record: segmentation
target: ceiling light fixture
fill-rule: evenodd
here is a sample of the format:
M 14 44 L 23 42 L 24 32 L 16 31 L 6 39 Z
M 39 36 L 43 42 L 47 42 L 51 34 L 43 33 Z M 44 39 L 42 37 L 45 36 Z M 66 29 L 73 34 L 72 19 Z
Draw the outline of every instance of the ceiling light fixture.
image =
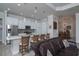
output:
M 37 12 L 38 7 L 35 7 L 34 13 L 38 13 Z
M 17 3 L 17 6 L 21 6 L 20 2 L 18 5 Z
M 12 9 L 8 8 L 7 8 L 8 11 Z

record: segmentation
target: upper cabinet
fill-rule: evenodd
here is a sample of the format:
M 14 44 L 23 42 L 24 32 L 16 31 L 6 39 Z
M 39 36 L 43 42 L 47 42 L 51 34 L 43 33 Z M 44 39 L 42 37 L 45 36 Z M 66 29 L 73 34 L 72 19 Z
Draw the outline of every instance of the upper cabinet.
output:
M 2 18 L 0 18 L 0 42 L 2 39 Z
M 2 18 L 0 18 L 0 25 L 2 25 Z
M 19 19 L 18 23 L 19 29 L 25 29 L 24 20 L 23 19 Z
M 0 14 L 0 41 L 2 41 L 3 37 L 2 39 L 3 34 L 2 36 L 3 30 L 3 25 L 4 15 L 1 11 Z
M 5 24 L 14 25 L 18 25 L 18 19 L 16 18 L 11 17 L 7 17 L 7 22 L 6 20 L 7 23 Z
M 0 12 L 0 28 L 4 27 L 3 26 L 3 24 L 4 14 Z
M 0 28 L 2 28 L 2 21 L 3 21 L 1 17 L 0 19 Z
M 40 21 L 38 21 L 34 19 L 26 18 L 20 17 L 16 17 L 8 16 L 7 19 L 6 23 L 7 22 L 6 24 L 9 25 L 17 25 L 18 27 L 18 29 L 25 29 L 26 26 L 30 26 L 32 30 L 33 28 L 35 31 L 33 32 L 37 34 L 41 33 L 41 25 Z M 46 25 L 44 24 L 45 25 L 44 27 L 46 30 Z M 42 32 L 47 32 L 45 30 Z

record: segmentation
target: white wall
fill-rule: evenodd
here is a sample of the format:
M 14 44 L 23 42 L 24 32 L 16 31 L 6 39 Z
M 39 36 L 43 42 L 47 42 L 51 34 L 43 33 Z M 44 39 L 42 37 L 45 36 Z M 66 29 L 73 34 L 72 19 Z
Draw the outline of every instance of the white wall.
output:
M 59 22 L 58 20 L 59 24 L 58 27 L 59 25 L 59 31 L 64 31 L 65 28 L 66 30 L 66 26 L 71 26 L 70 33 L 71 38 L 74 38 L 73 40 L 75 41 L 75 36 L 76 38 L 75 34 L 76 35 L 75 31 L 76 33 L 76 29 L 75 25 L 76 27 L 76 22 L 75 15 L 68 15 L 64 16 L 59 16 Z
M 50 15 L 49 17 L 48 15 L 48 26 L 47 25 L 48 29 L 48 33 L 50 33 L 50 37 L 53 38 L 58 37 L 58 17 L 54 15 Z M 57 30 L 53 29 L 53 21 L 57 22 Z M 48 27 L 50 27 L 51 25 L 51 28 Z
M 76 16 L 76 42 L 79 43 L 79 13 L 77 13 Z

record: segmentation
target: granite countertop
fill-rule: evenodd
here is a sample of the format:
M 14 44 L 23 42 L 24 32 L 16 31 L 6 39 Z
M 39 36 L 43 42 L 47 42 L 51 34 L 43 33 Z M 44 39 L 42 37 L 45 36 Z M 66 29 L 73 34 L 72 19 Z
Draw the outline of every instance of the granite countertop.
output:
M 22 36 L 30 36 L 31 39 L 33 36 L 33 34 L 32 34 L 20 33 L 19 35 L 13 36 L 7 36 L 7 40 L 14 40 L 21 39 Z
M 8 35 L 7 40 L 12 40 L 21 39 L 22 36 L 29 36 L 27 34 L 23 33 L 20 34 L 15 36 L 9 36 Z
M 6 40 L 12 40 L 21 39 L 21 36 L 11 36 L 6 38 L 8 39 Z

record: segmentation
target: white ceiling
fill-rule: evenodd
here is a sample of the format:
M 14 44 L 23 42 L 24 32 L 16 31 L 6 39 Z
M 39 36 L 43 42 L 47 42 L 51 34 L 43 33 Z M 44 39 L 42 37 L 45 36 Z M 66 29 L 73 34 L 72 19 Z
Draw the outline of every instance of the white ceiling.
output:
M 2 11 L 2 12 L 8 9 L 9 8 L 11 9 L 7 11 L 9 12 L 7 13 L 12 14 L 19 15 L 25 17 L 33 18 L 38 19 L 42 19 L 46 17 L 51 14 L 60 15 L 66 15 L 73 14 L 77 12 L 79 12 L 79 5 L 74 6 L 76 7 L 70 7 L 72 8 L 68 7 L 68 6 L 72 6 L 68 4 L 71 4 L 69 3 L 53 3 L 49 5 L 50 4 L 40 3 L 22 3 L 21 6 L 17 6 L 18 3 L 0 3 L 0 11 Z M 58 8 L 62 9 L 63 10 L 56 10 L 56 8 Z M 37 10 L 37 11 L 35 14 L 35 10 Z M 63 7 L 64 7 L 66 8 L 64 10 Z M 67 7 L 66 6 L 67 4 Z M 53 8 L 52 9 L 52 7 L 53 7 Z M 62 7 L 62 8 L 61 8 L 61 7 Z
M 34 3 L 28 4 L 21 4 L 21 6 L 17 6 L 17 4 L 15 3 L 6 4 L 8 3 L 4 4 L 0 4 L 0 11 L 8 10 L 6 9 L 8 8 L 12 9 L 8 11 L 8 13 L 17 15 L 21 15 L 22 12 L 24 14 L 22 16 L 26 17 L 30 17 L 38 19 L 41 19 L 47 17 L 47 15 L 51 14 L 52 11 L 50 7 L 48 7 L 44 4 L 32 4 Z M 34 13 L 35 9 L 36 6 L 37 8 L 37 13 Z M 33 15 L 33 16 L 32 17 L 32 15 Z

